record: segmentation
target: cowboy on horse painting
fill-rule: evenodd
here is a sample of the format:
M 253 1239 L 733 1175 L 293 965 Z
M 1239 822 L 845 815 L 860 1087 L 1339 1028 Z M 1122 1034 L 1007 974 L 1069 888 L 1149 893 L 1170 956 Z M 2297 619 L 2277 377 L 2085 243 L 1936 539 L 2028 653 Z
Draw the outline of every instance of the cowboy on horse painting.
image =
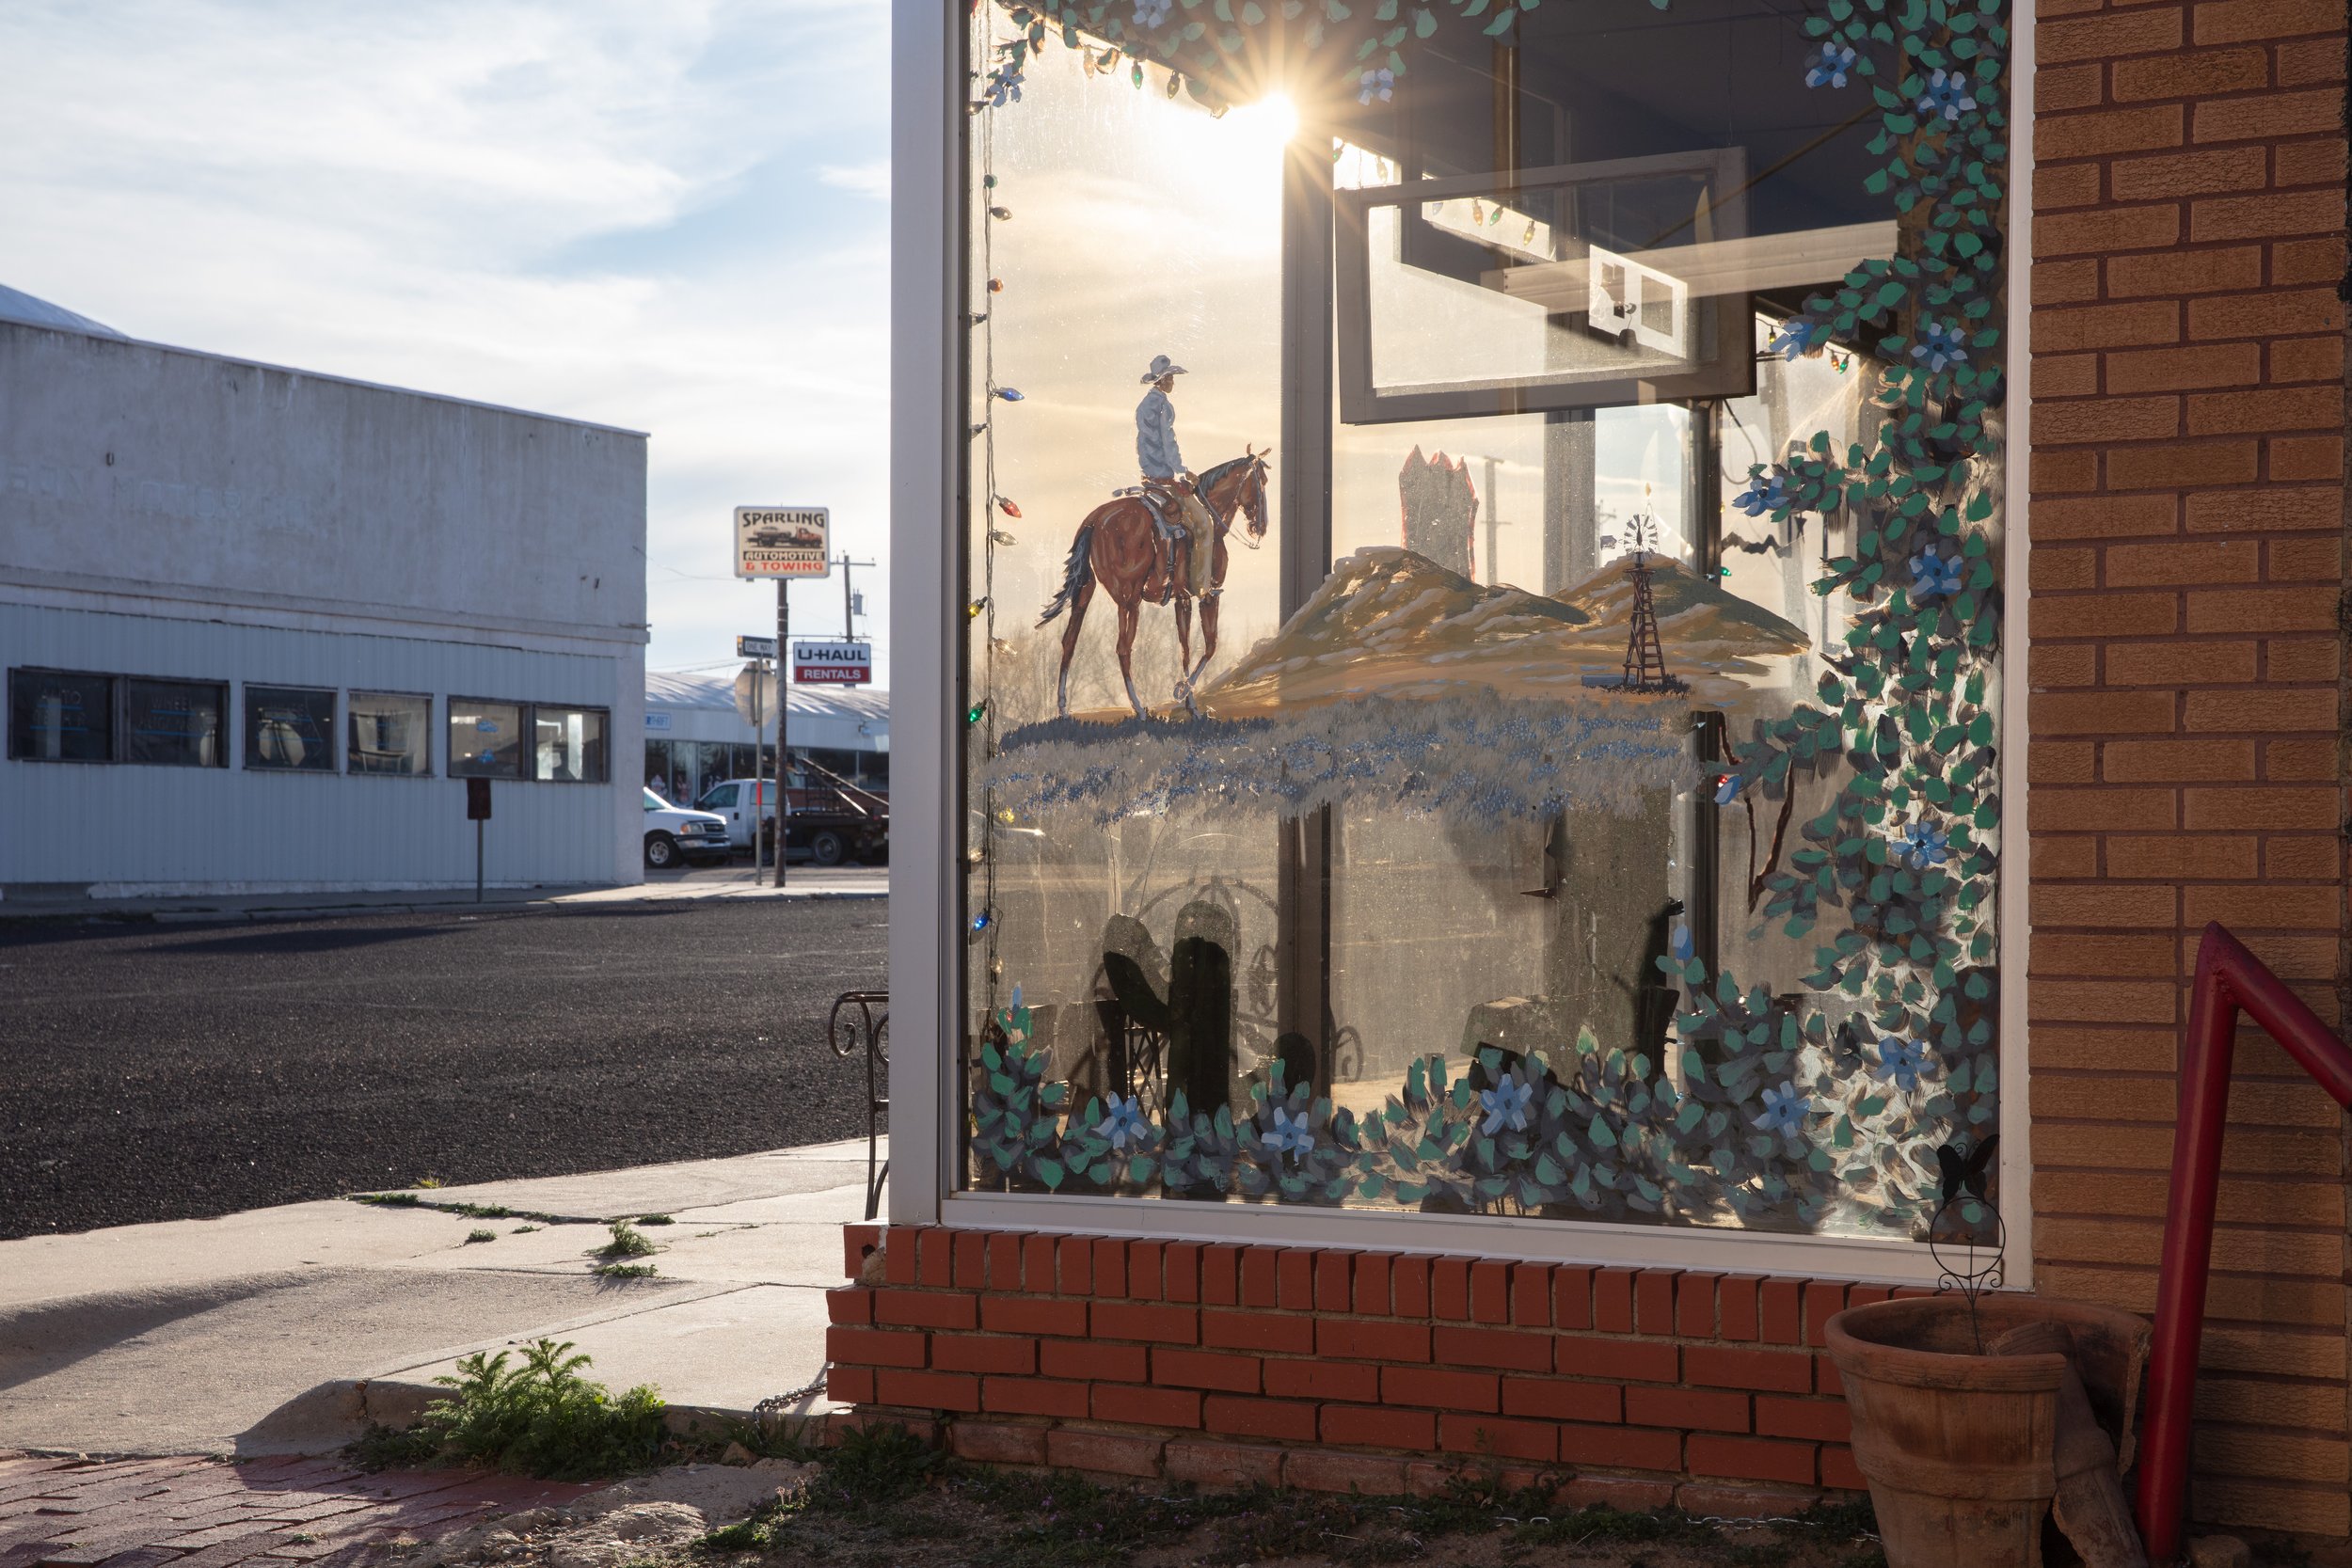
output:
M 1166 572 L 1159 602 L 1168 603 L 1177 577 L 1174 563 L 1180 551 L 1189 569 L 1188 589 L 1195 599 L 1205 599 L 1210 592 L 1208 580 L 1209 550 L 1197 545 L 1213 537 L 1211 522 L 1184 470 L 1174 429 L 1174 411 L 1170 396 L 1178 375 L 1188 373 L 1164 354 L 1156 356 L 1140 380 L 1151 387 L 1136 409 L 1137 457 L 1145 492 L 1157 505 L 1168 527 L 1169 569 Z
M 1068 676 L 1087 609 L 1099 584 L 1119 606 L 1118 655 L 1128 702 L 1138 719 L 1148 714 L 1134 686 L 1131 653 L 1145 603 L 1174 606 L 1181 659 L 1175 697 L 1197 715 L 1192 688 L 1216 648 L 1219 601 L 1229 563 L 1227 541 L 1235 515 L 1247 517 L 1245 542 L 1254 548 L 1267 531 L 1266 452 L 1245 448 L 1245 454 L 1189 476 L 1176 441 L 1171 389 L 1184 370 L 1164 354 L 1155 356 L 1141 380 L 1151 387 L 1136 407 L 1136 453 L 1143 483 L 1090 512 L 1077 531 L 1066 561 L 1064 581 L 1040 619 L 1041 627 L 1068 610 L 1057 687 L 1057 711 L 1068 716 Z M 1191 657 L 1190 633 L 1194 602 L 1198 601 L 1204 644 L 1198 663 Z

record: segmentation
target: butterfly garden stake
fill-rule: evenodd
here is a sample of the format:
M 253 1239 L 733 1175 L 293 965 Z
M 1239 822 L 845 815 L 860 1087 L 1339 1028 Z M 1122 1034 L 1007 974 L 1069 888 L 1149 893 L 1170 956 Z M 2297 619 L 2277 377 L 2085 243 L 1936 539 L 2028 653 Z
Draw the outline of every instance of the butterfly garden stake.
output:
M 1986 1195 L 1998 1134 L 1986 1136 L 1965 1154 L 1949 1142 L 1934 1149 L 1940 1172 L 1939 1199 L 1928 1224 L 1928 1245 L 1940 1272 L 1938 1292 L 1957 1291 L 1966 1301 L 1978 1354 L 1985 1351 L 1976 1306 L 1981 1293 L 2003 1287 L 2006 1230 L 1996 1207 Z M 1980 1250 L 1989 1246 L 1989 1256 L 1979 1261 Z

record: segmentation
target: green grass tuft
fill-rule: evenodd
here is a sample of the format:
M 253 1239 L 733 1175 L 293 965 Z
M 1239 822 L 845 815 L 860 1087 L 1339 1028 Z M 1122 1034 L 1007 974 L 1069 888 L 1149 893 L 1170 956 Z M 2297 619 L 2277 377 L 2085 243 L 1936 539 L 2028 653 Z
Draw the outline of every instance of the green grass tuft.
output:
M 466 1238 L 466 1244 L 471 1244 L 494 1242 L 497 1238 L 497 1234 L 494 1230 L 477 1227 L 469 1231 Z
M 542 1339 L 523 1350 L 521 1365 L 509 1369 L 509 1352 L 461 1359 L 457 1374 L 436 1379 L 452 1392 L 428 1405 L 419 1425 L 402 1433 L 377 1426 L 354 1446 L 355 1456 L 371 1468 L 469 1465 L 548 1479 L 573 1481 L 605 1478 L 651 1468 L 664 1443 L 663 1403 L 652 1386 L 640 1385 L 618 1396 L 580 1374 L 592 1359 L 569 1343 Z
M 611 1239 L 600 1251 L 600 1256 L 608 1258 L 647 1257 L 656 1251 L 655 1243 L 627 1220 L 613 1221 L 610 1227 Z

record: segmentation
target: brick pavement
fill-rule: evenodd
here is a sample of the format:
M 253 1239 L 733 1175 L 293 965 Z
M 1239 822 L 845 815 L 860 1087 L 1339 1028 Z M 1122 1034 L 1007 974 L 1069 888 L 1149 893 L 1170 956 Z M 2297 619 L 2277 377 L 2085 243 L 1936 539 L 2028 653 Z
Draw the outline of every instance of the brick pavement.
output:
M 95 1461 L 0 1454 L 0 1568 L 348 1568 L 383 1543 L 406 1535 L 444 1534 L 488 1516 L 571 1502 L 591 1487 L 469 1472 L 371 1474 L 331 1460 L 281 1457 L 237 1464 L 195 1457 Z

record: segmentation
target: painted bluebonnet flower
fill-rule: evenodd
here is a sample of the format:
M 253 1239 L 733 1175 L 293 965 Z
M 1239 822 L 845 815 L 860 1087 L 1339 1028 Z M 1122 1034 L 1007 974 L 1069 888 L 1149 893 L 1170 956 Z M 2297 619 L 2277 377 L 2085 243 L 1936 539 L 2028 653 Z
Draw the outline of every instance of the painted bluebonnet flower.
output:
M 1948 595 L 1961 592 L 1963 562 L 1959 557 L 1944 555 L 1931 549 L 1913 556 L 1910 562 L 1914 578 L 1914 597 L 1923 601 L 1941 595 Z
M 1692 940 L 1687 927 L 1677 925 L 1673 928 L 1670 938 L 1670 950 L 1675 959 L 1686 962 L 1692 958 L 1694 951 Z
M 992 107 L 1004 108 L 1009 103 L 1021 101 L 1024 78 L 1021 71 L 1000 71 L 993 76 L 991 99 Z
M 1833 40 L 1823 44 L 1810 60 L 1804 80 L 1807 87 L 1817 88 L 1825 85 L 1835 88 L 1843 88 L 1848 84 L 1848 74 L 1856 64 L 1857 53 L 1852 46 Z
M 1749 517 L 1764 516 L 1788 504 L 1788 474 L 1777 468 L 1766 468 L 1751 476 L 1747 488 L 1735 498 L 1733 504 Z
M 1314 1136 L 1308 1124 L 1306 1112 L 1300 1112 L 1295 1117 L 1279 1105 L 1273 1111 L 1273 1130 L 1263 1135 L 1264 1141 L 1277 1154 L 1289 1153 L 1295 1159 L 1302 1159 L 1313 1149 Z
M 1785 321 L 1774 337 L 1767 343 L 1768 352 L 1776 353 L 1790 361 L 1809 354 L 1826 335 L 1826 329 L 1820 324 L 1799 315 Z
M 1916 105 L 1919 115 L 1928 120 L 1940 118 L 1947 121 L 1957 121 L 1963 114 L 1977 109 L 1976 101 L 1969 95 L 1967 80 L 1963 72 L 1955 70 L 1936 69 L 1931 73 L 1924 92 Z
M 1880 1061 L 1878 1075 L 1890 1080 L 1906 1094 L 1915 1089 L 1921 1075 L 1931 1070 L 1924 1045 L 1893 1037 L 1884 1037 L 1879 1042 Z
M 1739 796 L 1746 782 L 1742 773 L 1731 772 L 1722 776 L 1713 797 L 1713 802 L 1718 808 L 1729 805 Z
M 1948 858 L 1949 845 L 1948 836 L 1943 829 L 1925 821 L 1915 821 L 1907 825 L 1896 842 L 1897 855 L 1915 869 L 1925 869 L 1944 863 Z
M 1376 98 L 1384 103 L 1391 100 L 1394 78 L 1392 71 L 1386 68 L 1364 71 L 1359 77 L 1359 104 L 1368 105 Z
M 1916 342 L 1911 352 L 1913 359 L 1923 362 L 1930 372 L 1940 372 L 1951 364 L 1966 363 L 1968 356 L 1961 330 L 1955 325 L 1931 320 L 1921 325 Z
M 1023 1008 L 1024 995 L 1022 984 L 1016 983 L 1011 990 L 1009 1006 L 1011 1010 L 1017 1012 Z
M 1107 1139 L 1115 1150 L 1123 1150 L 1130 1140 L 1140 1142 L 1146 1131 L 1146 1124 L 1136 1097 L 1112 1094 L 1107 1099 L 1107 1116 L 1095 1129 L 1097 1134 Z
M 1792 1082 L 1786 1082 L 1777 1089 L 1766 1087 L 1761 1092 L 1764 1108 L 1761 1114 L 1753 1119 L 1753 1125 L 1769 1132 L 1779 1132 L 1793 1139 L 1801 1135 L 1804 1118 L 1812 1110 L 1811 1100 L 1798 1093 Z
M 1498 1085 L 1480 1092 L 1480 1101 L 1486 1115 L 1480 1130 L 1483 1135 L 1492 1136 L 1499 1131 L 1523 1131 L 1527 1124 L 1527 1111 L 1533 1096 L 1534 1087 L 1514 1074 L 1504 1077 Z
M 1167 18 L 1174 4 L 1174 0 L 1134 0 L 1134 22 L 1136 26 L 1146 30 L 1156 28 Z

